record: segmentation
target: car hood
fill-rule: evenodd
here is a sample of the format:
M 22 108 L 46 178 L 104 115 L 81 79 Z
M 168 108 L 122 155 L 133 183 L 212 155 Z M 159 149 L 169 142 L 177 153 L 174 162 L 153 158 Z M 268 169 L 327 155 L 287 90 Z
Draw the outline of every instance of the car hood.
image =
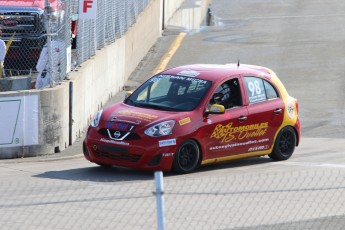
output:
M 177 112 L 165 111 L 136 107 L 127 105 L 121 102 L 121 103 L 116 104 L 106 108 L 103 112 L 102 119 L 108 122 L 118 122 L 127 123 L 143 127 L 143 126 L 147 126 L 161 121 L 172 120 L 176 120 L 186 116 L 190 112 Z

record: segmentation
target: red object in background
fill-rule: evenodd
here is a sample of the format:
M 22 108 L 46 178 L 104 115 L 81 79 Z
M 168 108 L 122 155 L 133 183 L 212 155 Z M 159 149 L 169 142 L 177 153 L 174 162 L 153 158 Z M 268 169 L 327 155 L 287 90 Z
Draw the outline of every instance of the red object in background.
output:
M 4 65 L 6 70 L 10 71 L 12 73 L 30 72 L 30 70 L 35 70 L 38 59 L 42 48 L 46 41 L 44 20 L 42 20 L 45 9 L 46 0 L 0 0 L 0 23 L 3 34 L 1 37 L 6 43 L 15 32 L 15 36 L 11 46 L 6 56 Z M 50 7 L 56 18 L 53 20 L 55 23 L 53 29 L 56 29 L 64 23 L 65 15 L 66 2 L 62 0 L 49 0 Z M 76 21 L 71 21 L 71 32 L 74 36 L 72 47 L 75 48 L 75 38 L 77 29 L 77 25 Z

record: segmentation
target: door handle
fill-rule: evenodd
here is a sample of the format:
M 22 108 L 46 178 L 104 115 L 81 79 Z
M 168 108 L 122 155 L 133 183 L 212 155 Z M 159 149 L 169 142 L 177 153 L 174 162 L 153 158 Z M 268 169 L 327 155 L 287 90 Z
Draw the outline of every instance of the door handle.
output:
M 246 116 L 242 116 L 238 118 L 239 122 L 242 122 L 248 119 Z
M 277 109 L 275 111 L 274 109 L 274 113 L 277 115 L 279 114 L 284 110 L 280 109 Z

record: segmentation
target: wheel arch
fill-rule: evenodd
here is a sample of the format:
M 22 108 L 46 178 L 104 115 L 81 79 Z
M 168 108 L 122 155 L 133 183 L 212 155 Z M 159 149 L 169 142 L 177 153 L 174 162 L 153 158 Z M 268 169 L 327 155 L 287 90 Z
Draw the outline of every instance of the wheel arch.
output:
M 291 126 L 295 132 L 296 136 L 296 147 L 299 146 L 300 139 L 300 135 L 296 128 L 297 127 Z
M 186 140 L 190 139 L 194 141 L 195 141 L 198 146 L 200 154 L 200 157 L 199 158 L 197 167 L 198 167 L 200 166 L 203 159 L 204 154 L 203 151 L 202 145 L 200 143 L 198 139 L 194 138 L 189 138 Z
M 282 130 L 287 127 L 289 127 L 293 129 L 296 136 L 296 146 L 295 144 L 296 148 L 299 144 L 300 140 L 300 134 L 295 126 L 289 125 L 284 125 L 286 126 L 282 126 L 277 132 L 275 136 L 275 137 L 274 141 L 275 140 L 281 130 Z
M 182 174 L 189 173 L 200 167 L 202 160 L 202 151 L 200 142 L 196 139 L 192 137 L 190 137 L 185 139 L 178 145 L 176 152 L 174 155 L 172 166 L 172 170 L 173 170 L 177 173 Z M 186 170 L 183 165 L 181 165 L 179 156 L 179 152 L 181 149 L 185 144 L 189 145 L 191 144 L 195 146 L 193 147 L 198 149 L 198 160 L 194 159 L 194 163 L 193 166 Z M 186 156 L 185 153 L 184 156 Z

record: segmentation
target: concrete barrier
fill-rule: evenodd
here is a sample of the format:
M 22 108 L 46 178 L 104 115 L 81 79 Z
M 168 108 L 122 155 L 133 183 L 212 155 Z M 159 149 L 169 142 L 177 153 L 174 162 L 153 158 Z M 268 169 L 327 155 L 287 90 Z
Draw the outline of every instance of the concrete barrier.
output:
M 0 78 L 0 92 L 3 91 L 12 91 L 25 90 L 29 90 L 31 87 L 31 76 L 18 76 L 14 77 L 10 77 Z
M 173 4 L 179 2 L 179 8 L 173 14 L 166 18 L 165 27 L 173 27 L 182 28 L 190 32 L 194 32 L 195 30 L 199 30 L 201 25 L 207 25 L 208 8 L 212 0 L 205 0 L 201 1 L 189 0 L 183 1 L 179 0 L 175 1 L 170 1 L 166 0 L 168 5 L 173 8 L 177 6 Z M 173 13 L 168 11 L 170 9 L 166 9 L 167 13 Z
M 191 1 L 189 0 L 173 0 L 175 1 L 167 0 L 163 0 L 163 28 L 166 28 L 166 26 L 170 25 L 170 20 L 177 14 L 180 9 L 180 8 L 185 1 Z
M 97 51 L 95 56 L 85 62 L 80 66 L 69 74 L 69 81 L 64 81 L 56 87 L 42 90 L 34 90 L 0 93 L 0 97 L 25 97 L 25 95 L 37 95 L 38 99 L 37 111 L 38 115 L 38 139 L 35 145 L 8 147 L 8 145 L 0 146 L 0 159 L 8 158 L 25 157 L 57 153 L 63 150 L 69 145 L 76 141 L 80 137 L 94 115 L 108 100 L 122 89 L 127 79 L 157 40 L 161 36 L 163 23 L 163 10 L 165 13 L 165 20 L 169 20 L 180 7 L 184 0 L 174 1 L 170 1 L 164 0 L 165 4 L 160 0 L 151 0 L 151 2 L 139 16 L 136 23 L 127 31 L 125 35 L 114 43 L 102 49 Z M 31 112 L 36 112 L 34 107 Z

